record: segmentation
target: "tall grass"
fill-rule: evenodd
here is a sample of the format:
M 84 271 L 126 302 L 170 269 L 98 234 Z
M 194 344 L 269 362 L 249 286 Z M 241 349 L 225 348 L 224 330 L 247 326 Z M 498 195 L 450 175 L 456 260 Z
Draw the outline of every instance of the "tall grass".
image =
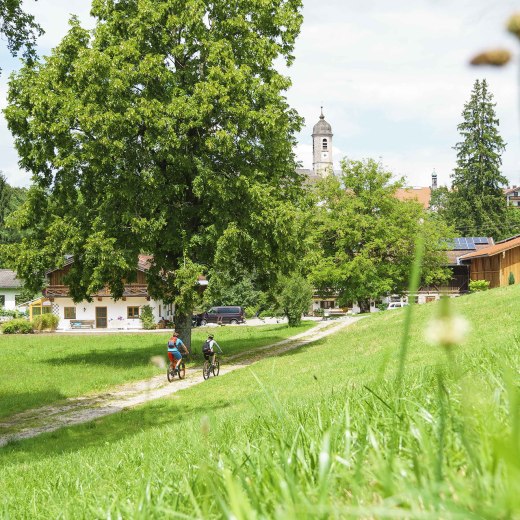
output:
M 423 335 L 428 322 L 438 314 L 438 304 L 414 307 L 414 319 L 409 329 L 406 363 L 400 386 L 399 410 L 395 405 L 395 376 L 401 363 L 400 340 L 406 313 L 398 310 L 371 317 L 334 336 L 306 348 L 208 381 L 165 400 L 85 425 L 9 446 L 0 452 L 2 490 L 0 516 L 16 518 L 278 518 L 282 519 L 349 518 L 517 518 L 520 514 L 520 432 L 518 376 L 520 368 L 517 315 L 520 287 L 515 286 L 469 296 L 454 302 L 454 311 L 465 315 L 473 327 L 467 343 L 457 348 L 449 359 L 444 349 L 426 344 Z

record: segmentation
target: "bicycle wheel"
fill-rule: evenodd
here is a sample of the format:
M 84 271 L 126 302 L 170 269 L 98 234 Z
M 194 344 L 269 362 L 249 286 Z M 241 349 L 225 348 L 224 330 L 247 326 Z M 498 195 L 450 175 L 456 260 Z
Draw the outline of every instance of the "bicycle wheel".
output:
M 173 382 L 174 378 L 174 370 L 169 366 L 167 370 L 167 378 L 170 383 Z
M 186 370 L 185 363 L 183 362 L 181 362 L 178 373 L 179 379 L 183 379 L 185 378 L 185 374 Z
M 207 359 L 204 363 L 203 368 L 203 377 L 205 380 L 209 378 L 210 376 L 210 368 L 211 366 L 209 361 Z
M 213 367 L 213 375 L 218 377 L 220 368 L 220 363 L 218 359 L 214 361 L 216 362 L 215 363 Z

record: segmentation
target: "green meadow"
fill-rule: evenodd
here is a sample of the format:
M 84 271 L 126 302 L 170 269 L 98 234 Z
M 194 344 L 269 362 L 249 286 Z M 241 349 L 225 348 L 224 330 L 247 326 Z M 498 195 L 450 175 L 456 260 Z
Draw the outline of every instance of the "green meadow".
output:
M 149 361 L 152 356 L 164 355 L 166 360 L 166 344 L 170 333 L 88 334 L 67 335 L 59 334 L 9 335 L 0 335 L 0 417 L 5 417 L 27 409 L 57 402 L 67 398 L 104 390 L 118 384 L 147 378 L 162 372 Z M 209 331 L 213 333 L 227 356 L 277 342 L 312 327 L 316 322 L 305 321 L 296 330 L 284 324 L 257 326 L 234 326 L 214 328 L 198 328 L 193 330 L 192 342 L 195 362 L 200 362 L 199 350 Z
M 465 343 L 448 350 L 427 344 L 423 334 L 439 309 L 438 303 L 414 307 L 406 354 L 400 342 L 407 308 L 372 315 L 341 332 L 308 346 L 202 383 L 164 399 L 93 422 L 8 445 L 0 451 L 0 518 L 96 518 L 303 519 L 356 518 L 507 519 L 520 517 L 520 323 L 520 285 L 462 297 L 452 302 L 452 312 L 465 317 L 471 326 Z M 396 378 L 402 358 L 405 362 L 403 376 Z

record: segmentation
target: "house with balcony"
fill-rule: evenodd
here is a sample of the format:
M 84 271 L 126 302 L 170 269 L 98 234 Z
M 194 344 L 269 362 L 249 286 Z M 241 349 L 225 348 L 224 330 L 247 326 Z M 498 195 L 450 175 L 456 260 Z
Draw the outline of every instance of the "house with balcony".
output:
M 429 286 L 421 286 L 416 294 L 413 296 L 416 303 L 426 303 L 437 300 L 443 295 L 451 297 L 455 297 L 469 292 L 470 271 L 469 266 L 461 261 L 462 257 L 470 253 L 477 252 L 494 244 L 493 237 L 457 237 L 452 240 L 446 253 L 447 260 L 446 265 L 449 269 L 451 273 L 450 279 L 446 282 L 442 284 Z
M 162 319 L 173 320 L 174 311 L 173 304 L 166 305 L 160 300 L 155 300 L 149 295 L 146 274 L 150 268 L 152 257 L 140 254 L 134 281 L 125 283 L 123 295 L 119 300 L 115 300 L 106 287 L 91 296 L 91 301 L 74 302 L 70 295 L 69 287 L 64 283 L 74 261 L 72 257 L 68 259 L 62 267 L 50 270 L 46 273 L 47 277 L 47 285 L 43 291 L 43 297 L 37 299 L 29 304 L 30 319 L 39 314 L 50 313 L 57 315 L 60 319 L 58 330 L 91 329 L 109 329 L 118 330 L 141 329 L 142 325 L 140 317 L 142 307 L 148 305 L 153 308 L 153 313 L 156 323 Z
M 506 200 L 506 205 L 514 207 L 520 207 L 520 186 L 513 185 L 515 186 L 504 188 L 504 193 Z

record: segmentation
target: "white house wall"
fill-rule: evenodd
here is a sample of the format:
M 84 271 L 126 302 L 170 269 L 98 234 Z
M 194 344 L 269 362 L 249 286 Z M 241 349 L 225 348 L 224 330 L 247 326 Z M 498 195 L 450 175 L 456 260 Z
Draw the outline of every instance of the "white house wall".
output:
M 103 297 L 102 301 L 98 301 L 96 298 L 91 302 L 74 303 L 71 298 L 56 298 L 52 303 L 52 312 L 60 318 L 58 329 L 62 330 L 71 329 L 70 321 L 85 320 L 96 320 L 96 307 L 107 307 L 107 329 L 114 329 L 124 330 L 133 329 L 142 329 L 142 321 L 138 318 L 127 319 L 127 311 L 128 307 L 132 307 L 139 306 L 141 311 L 141 307 L 149 304 L 152 308 L 155 321 L 158 322 L 161 317 L 168 318 L 167 309 L 162 303 L 152 300 L 148 301 L 145 297 L 134 297 L 116 301 L 110 298 Z M 76 307 L 76 320 L 64 319 L 64 307 Z M 160 309 L 162 316 L 158 313 Z
M 16 306 L 15 300 L 15 296 L 20 293 L 20 289 L 16 289 L 0 288 L 0 295 L 4 296 L 5 298 L 5 304 L 3 308 L 9 310 L 15 310 Z

